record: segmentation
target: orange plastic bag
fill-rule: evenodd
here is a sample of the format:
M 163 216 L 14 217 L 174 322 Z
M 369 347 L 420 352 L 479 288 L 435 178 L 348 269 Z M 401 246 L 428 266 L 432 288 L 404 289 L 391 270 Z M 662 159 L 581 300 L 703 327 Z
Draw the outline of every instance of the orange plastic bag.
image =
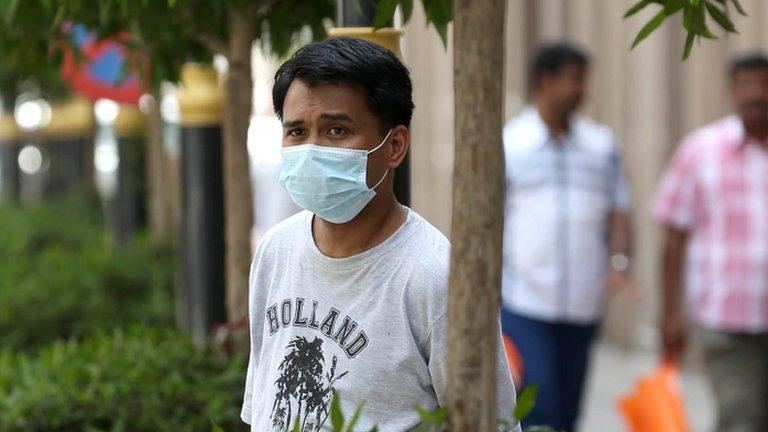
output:
M 506 335 L 503 335 L 503 342 L 510 373 L 516 386 L 520 386 L 522 382 L 523 372 L 523 361 L 521 356 L 518 351 L 516 346 L 510 337 Z
M 619 407 L 629 427 L 629 432 L 688 432 L 689 428 L 686 419 L 678 370 L 676 366 L 669 364 L 662 364 L 656 371 L 639 379 L 635 388 L 629 395 L 622 397 L 619 401 Z

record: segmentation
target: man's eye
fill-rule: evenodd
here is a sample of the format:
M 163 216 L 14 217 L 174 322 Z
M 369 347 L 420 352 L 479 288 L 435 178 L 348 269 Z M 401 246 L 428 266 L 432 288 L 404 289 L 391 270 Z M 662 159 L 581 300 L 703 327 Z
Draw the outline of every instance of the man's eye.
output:
M 292 137 L 298 137 L 303 135 L 303 131 L 300 129 L 292 129 L 288 131 L 288 135 Z
M 344 134 L 345 130 L 344 128 L 339 126 L 331 127 L 329 131 L 331 135 L 335 136 L 339 136 Z

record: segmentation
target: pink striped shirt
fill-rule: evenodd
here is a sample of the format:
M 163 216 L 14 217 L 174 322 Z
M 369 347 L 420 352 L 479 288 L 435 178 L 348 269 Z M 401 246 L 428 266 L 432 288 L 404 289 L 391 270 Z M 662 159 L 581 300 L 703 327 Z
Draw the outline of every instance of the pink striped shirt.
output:
M 756 140 L 746 136 L 741 120 L 735 116 L 730 116 L 693 132 L 682 141 L 659 187 L 653 211 L 655 218 L 665 225 L 684 230 L 689 233 L 686 261 L 686 280 L 688 305 L 695 321 L 708 328 L 737 332 L 763 332 L 768 330 L 768 149 Z

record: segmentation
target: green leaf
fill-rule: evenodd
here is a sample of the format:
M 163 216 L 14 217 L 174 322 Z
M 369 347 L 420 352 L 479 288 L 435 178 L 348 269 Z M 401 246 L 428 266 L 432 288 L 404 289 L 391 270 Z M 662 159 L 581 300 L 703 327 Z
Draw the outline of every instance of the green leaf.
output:
M 665 0 L 663 9 L 667 16 L 671 16 L 679 11 L 684 8 L 687 0 Z
M 687 8 L 686 7 L 683 11 L 683 25 L 684 29 L 690 32 L 693 31 L 693 9 Z
M 684 60 L 688 59 L 691 53 L 696 34 L 694 32 L 690 31 L 689 30 L 686 40 L 683 56 L 683 60 Z
M 448 41 L 447 30 L 448 32 L 448 24 L 453 20 L 453 0 L 421 0 L 424 7 L 427 23 L 432 24 L 440 37 L 444 47 L 447 47 Z
M 447 47 L 448 42 L 447 31 L 447 24 L 437 25 L 439 24 L 433 24 L 435 28 L 435 29 L 440 37 L 444 47 Z
M 365 404 L 364 402 L 360 404 L 359 404 L 356 409 L 346 428 L 346 432 L 354 432 L 354 428 L 359 420 L 362 410 Z
M 64 7 L 59 7 L 54 18 L 50 28 L 51 32 L 52 31 L 58 30 L 61 25 L 64 21 L 66 11 L 65 11 Z
M 724 29 L 729 32 L 737 33 L 736 29 L 733 23 L 729 17 L 720 9 L 709 1 L 705 1 L 705 5 L 707 10 L 714 20 Z
M 453 17 L 453 0 L 422 0 L 427 18 L 428 21 L 440 25 L 449 23 Z
M 15 17 L 20 1 L 21 0 L 8 0 L 7 8 L 5 11 L 5 17 L 4 17 L 6 25 L 11 26 Z
M 338 392 L 334 391 L 333 394 L 333 398 L 331 404 L 331 425 L 335 431 L 340 431 L 344 424 L 344 417 L 340 405 L 340 396 Z
M 694 17 L 692 30 L 698 35 L 710 39 L 718 39 L 708 28 L 706 24 L 706 16 L 704 10 L 701 6 L 700 8 L 694 10 L 693 13 Z
M 522 420 L 526 418 L 534 408 L 538 392 L 538 385 L 532 384 L 525 387 L 520 394 L 517 400 L 517 404 L 514 411 L 514 417 L 518 420 Z
M 382 0 L 378 2 L 376 13 L 373 20 L 373 25 L 374 29 L 379 29 L 384 27 L 389 26 L 393 18 L 395 10 L 398 4 L 398 0 Z
M 624 15 L 623 18 L 625 19 L 630 17 L 636 14 L 643 9 L 649 5 L 654 2 L 651 0 L 641 0 L 630 8 Z
M 647 23 L 644 26 L 638 33 L 632 45 L 632 49 L 635 47 L 646 38 L 662 24 L 666 18 L 666 14 L 664 10 L 661 10 Z
M 436 426 L 441 425 L 445 421 L 447 417 L 447 409 L 443 407 L 438 407 L 436 410 L 432 411 L 419 406 L 415 406 L 414 408 L 419 415 L 419 417 L 425 425 Z
M 409 22 L 410 19 L 412 14 L 413 8 L 413 0 L 400 0 L 400 4 L 402 11 L 404 24 Z
M 215 422 L 211 421 L 211 432 L 225 432 L 223 428 L 217 424 Z
M 100 23 L 101 27 L 107 27 L 112 14 L 112 2 L 105 2 L 99 10 L 100 18 Z
M 742 6 L 739 0 L 732 0 L 734 4 L 735 7 L 740 14 L 744 16 L 747 16 L 747 14 L 745 10 Z

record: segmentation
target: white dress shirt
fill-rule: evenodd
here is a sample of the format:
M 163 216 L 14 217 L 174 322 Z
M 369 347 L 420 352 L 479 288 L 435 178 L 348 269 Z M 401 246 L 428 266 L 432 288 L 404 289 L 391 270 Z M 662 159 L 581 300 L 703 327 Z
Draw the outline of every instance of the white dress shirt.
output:
M 627 210 L 629 198 L 615 138 L 608 128 L 585 118 L 574 116 L 568 132 L 555 139 L 535 108 L 529 107 L 507 123 L 503 133 L 506 167 L 506 191 L 502 304 L 507 310 L 529 317 L 551 322 L 592 323 L 600 319 L 608 257 L 608 242 L 609 214 L 614 210 Z

